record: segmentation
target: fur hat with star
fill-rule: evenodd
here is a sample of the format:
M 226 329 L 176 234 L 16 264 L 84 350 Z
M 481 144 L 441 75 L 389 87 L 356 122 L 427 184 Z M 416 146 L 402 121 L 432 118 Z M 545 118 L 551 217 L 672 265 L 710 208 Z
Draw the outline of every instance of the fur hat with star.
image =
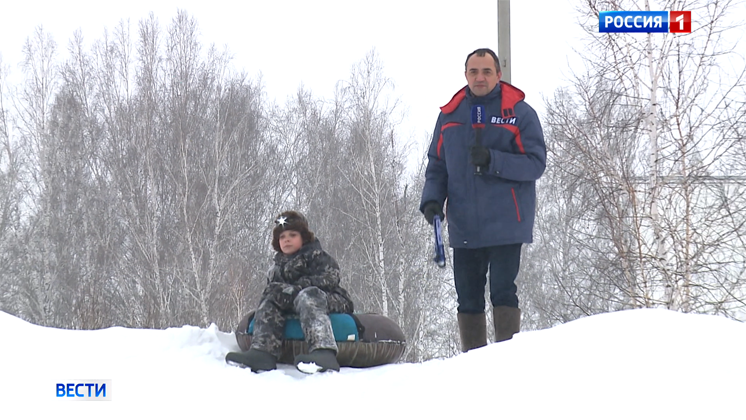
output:
M 272 241 L 272 247 L 278 252 L 282 252 L 279 242 L 280 236 L 281 233 L 287 230 L 292 230 L 300 233 L 304 245 L 311 242 L 315 239 L 314 233 L 309 230 L 307 220 L 301 213 L 294 211 L 284 211 L 274 220 L 275 226 L 272 232 L 273 236 Z

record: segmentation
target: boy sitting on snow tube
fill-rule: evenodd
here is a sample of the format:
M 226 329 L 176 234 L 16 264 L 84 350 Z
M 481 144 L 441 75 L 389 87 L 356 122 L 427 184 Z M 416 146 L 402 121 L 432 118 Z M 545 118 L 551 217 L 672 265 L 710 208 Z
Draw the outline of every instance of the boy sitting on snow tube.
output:
M 339 266 L 333 257 L 323 250 L 319 241 L 315 237 L 303 215 L 294 211 L 284 211 L 274 222 L 272 245 L 277 252 L 274 257 L 274 266 L 269 272 L 268 283 L 254 316 L 253 334 L 249 351 L 231 352 L 226 355 L 226 361 L 249 367 L 254 372 L 273 370 L 282 352 L 283 336 L 287 314 L 298 314 L 300 322 L 308 348 L 308 353 L 296 355 L 293 362 L 299 370 L 308 373 L 331 370 L 339 372 L 340 366 L 337 357 L 338 347 L 333 334 L 329 313 L 353 313 L 353 303 L 347 291 L 340 286 Z

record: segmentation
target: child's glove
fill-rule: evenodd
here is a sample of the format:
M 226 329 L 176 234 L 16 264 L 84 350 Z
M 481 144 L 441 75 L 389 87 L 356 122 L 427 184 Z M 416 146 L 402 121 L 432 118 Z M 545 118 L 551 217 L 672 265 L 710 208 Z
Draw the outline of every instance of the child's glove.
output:
M 272 282 L 264 289 L 263 299 L 268 299 L 274 302 L 282 309 L 293 308 L 293 302 L 295 298 L 301 290 L 300 286 L 286 283 Z
M 302 277 L 295 283 L 302 289 L 304 289 L 313 286 L 312 282 L 311 282 L 310 278 L 306 277 Z

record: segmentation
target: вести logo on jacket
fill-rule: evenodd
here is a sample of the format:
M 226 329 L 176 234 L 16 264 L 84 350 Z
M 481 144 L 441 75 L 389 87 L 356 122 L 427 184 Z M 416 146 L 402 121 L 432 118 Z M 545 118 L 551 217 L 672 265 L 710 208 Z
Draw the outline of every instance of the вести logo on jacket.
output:
M 495 116 L 491 116 L 490 121 L 491 124 L 495 124 L 500 125 L 504 124 L 513 125 L 517 125 L 517 117 L 501 118 L 503 117 Z

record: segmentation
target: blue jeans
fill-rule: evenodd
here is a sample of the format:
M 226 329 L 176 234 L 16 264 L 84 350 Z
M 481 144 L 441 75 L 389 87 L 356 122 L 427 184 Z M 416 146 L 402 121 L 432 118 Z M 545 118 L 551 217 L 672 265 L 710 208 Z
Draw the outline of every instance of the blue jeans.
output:
M 518 307 L 517 287 L 515 281 L 519 271 L 522 243 L 474 249 L 458 248 L 453 249 L 454 278 L 457 295 L 459 313 L 485 313 L 485 290 L 488 268 L 490 280 L 490 299 L 493 306 L 499 306 Z

